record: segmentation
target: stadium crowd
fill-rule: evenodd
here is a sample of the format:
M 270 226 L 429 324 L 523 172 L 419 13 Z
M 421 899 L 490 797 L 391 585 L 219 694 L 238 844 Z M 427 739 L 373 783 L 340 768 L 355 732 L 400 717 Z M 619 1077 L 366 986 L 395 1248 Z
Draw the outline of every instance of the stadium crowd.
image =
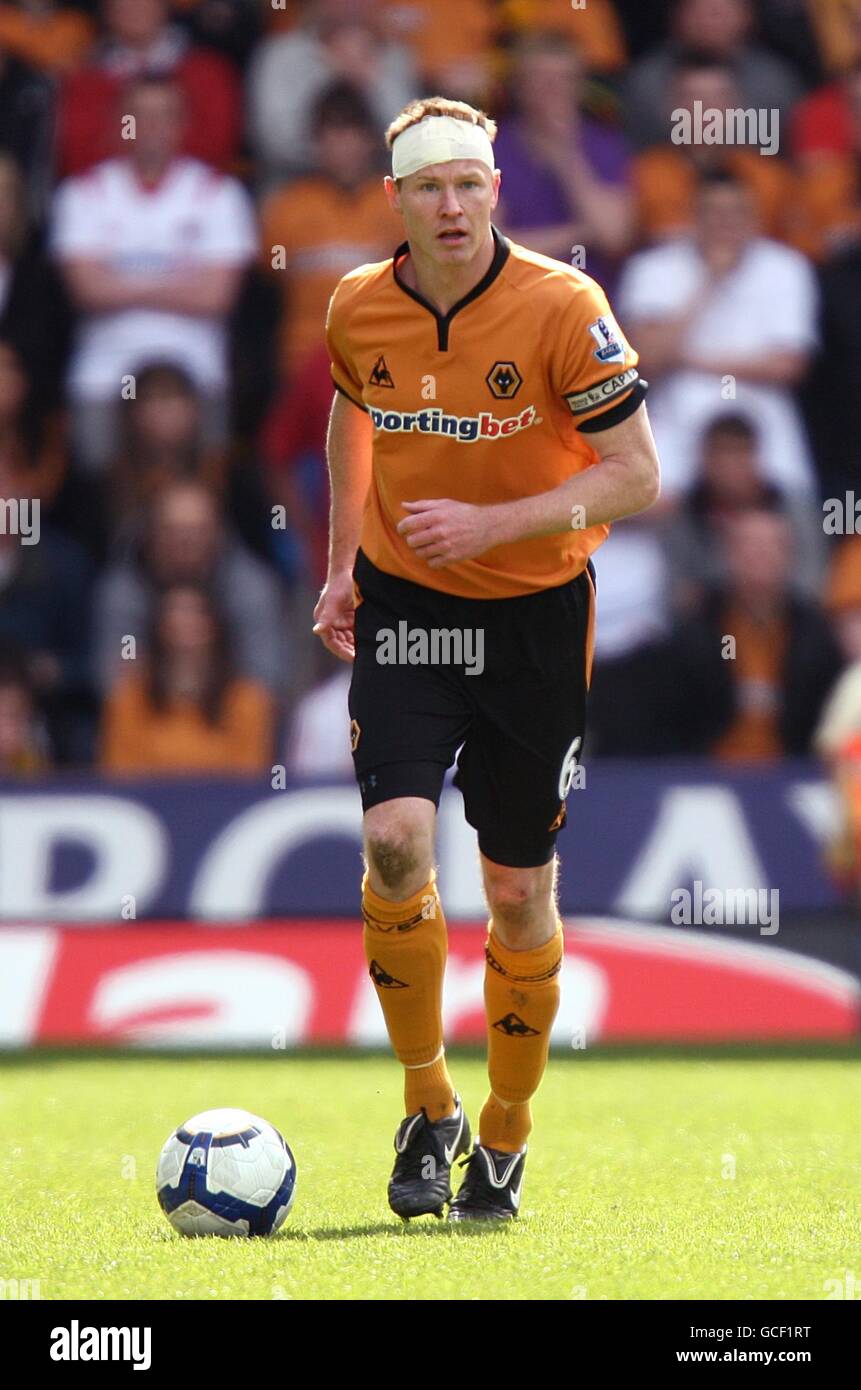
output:
M 19 0 L 0 4 L 0 621 L 0 773 L 12 777 L 87 765 L 115 774 L 264 773 L 276 762 L 301 775 L 349 771 L 348 672 L 311 636 L 312 610 L 325 573 L 328 501 L 323 441 L 332 392 L 323 328 L 330 292 L 348 269 L 389 256 L 403 236 L 382 194 L 385 125 L 410 98 L 437 92 L 484 106 L 497 120 L 502 189 L 496 224 L 518 242 L 581 267 L 601 282 L 640 357 L 663 468 L 663 494 L 654 509 L 616 526 L 596 557 L 599 618 L 588 753 L 612 756 L 702 755 L 750 763 L 809 752 L 841 681 L 841 734 L 861 726 L 861 534 L 855 534 L 855 483 L 861 532 L 861 0 L 184 0 Z M 749 143 L 674 142 L 679 112 L 757 112 L 763 118 Z

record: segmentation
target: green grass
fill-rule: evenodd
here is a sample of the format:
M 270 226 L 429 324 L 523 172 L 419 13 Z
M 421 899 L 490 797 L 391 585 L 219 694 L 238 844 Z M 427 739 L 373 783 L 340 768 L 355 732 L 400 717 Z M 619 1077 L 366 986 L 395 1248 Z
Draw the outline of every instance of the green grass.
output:
M 653 1055 L 554 1057 L 537 1100 L 520 1222 L 491 1232 L 452 1228 L 430 1217 L 404 1225 L 388 1211 L 384 1195 L 401 1101 L 398 1067 L 388 1058 L 355 1056 L 0 1058 L 0 1279 L 40 1279 L 42 1298 L 125 1299 L 744 1299 L 825 1298 L 825 1282 L 853 1270 L 860 1283 L 861 1061 L 857 1055 Z M 217 1105 L 239 1105 L 262 1114 L 282 1129 L 296 1154 L 299 1178 L 295 1206 L 282 1232 L 270 1240 L 186 1240 L 173 1233 L 157 1205 L 153 1180 L 156 1155 L 171 1129 L 194 1113 Z M 453 1055 L 451 1069 L 473 1119 L 485 1094 L 485 1066 L 474 1056 Z

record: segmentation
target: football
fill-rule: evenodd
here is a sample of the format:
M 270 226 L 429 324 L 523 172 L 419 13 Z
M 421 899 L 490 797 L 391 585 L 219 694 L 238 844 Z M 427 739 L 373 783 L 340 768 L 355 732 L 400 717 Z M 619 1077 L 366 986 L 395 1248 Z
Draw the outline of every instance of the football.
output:
M 174 1228 L 183 1235 L 252 1236 L 273 1234 L 283 1224 L 295 1197 L 296 1165 L 292 1152 L 279 1131 L 263 1119 L 244 1110 L 227 1108 L 211 1110 L 195 1115 L 171 1134 L 162 1148 L 157 1167 L 156 1182 L 159 1204 Z

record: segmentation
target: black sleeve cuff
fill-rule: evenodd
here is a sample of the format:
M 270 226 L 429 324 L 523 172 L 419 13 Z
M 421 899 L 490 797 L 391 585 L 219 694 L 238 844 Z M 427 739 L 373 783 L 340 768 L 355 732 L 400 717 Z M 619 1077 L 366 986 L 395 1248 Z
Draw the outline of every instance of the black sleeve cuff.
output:
M 642 403 L 647 393 L 649 383 L 641 378 L 634 385 L 631 391 L 622 401 L 608 409 L 604 412 L 582 423 L 579 428 L 582 433 L 598 433 L 621 423 L 636 411 Z
M 333 384 L 336 390 L 358 408 L 366 412 L 367 414 L 367 407 L 360 401 L 356 400 L 338 384 L 339 383 L 333 379 Z

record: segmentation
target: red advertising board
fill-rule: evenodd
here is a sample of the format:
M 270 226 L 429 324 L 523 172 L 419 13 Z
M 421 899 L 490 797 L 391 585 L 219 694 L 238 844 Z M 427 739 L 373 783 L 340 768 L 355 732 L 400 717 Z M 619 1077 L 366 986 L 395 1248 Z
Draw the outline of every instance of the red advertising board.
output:
M 80 1043 L 151 1046 L 288 1048 L 305 1044 L 382 1045 L 387 1039 L 364 959 L 360 926 L 351 921 L 292 920 L 220 926 L 173 923 L 76 927 L 26 925 L 0 929 L 0 1047 Z M 856 977 L 831 965 L 769 945 L 721 938 L 712 934 L 604 920 L 567 920 L 562 1002 L 552 1038 L 556 1047 L 584 1047 L 595 1042 L 847 1039 L 857 1035 L 861 1008 Z M 476 922 L 450 928 L 445 1007 L 449 1043 L 478 1042 L 485 1037 L 483 989 L 485 926 Z

